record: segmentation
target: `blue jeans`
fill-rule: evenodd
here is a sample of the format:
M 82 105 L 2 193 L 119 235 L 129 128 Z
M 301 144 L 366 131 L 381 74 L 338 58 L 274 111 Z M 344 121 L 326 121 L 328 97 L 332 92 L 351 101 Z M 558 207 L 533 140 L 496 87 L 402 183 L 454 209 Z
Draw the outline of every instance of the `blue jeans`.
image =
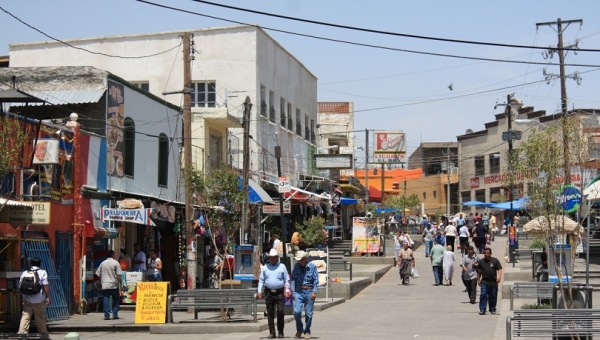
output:
M 489 312 L 496 312 L 497 296 L 498 290 L 498 286 L 492 286 L 482 282 L 481 285 L 480 301 L 479 306 L 480 312 L 485 312 L 488 301 L 489 299 Z
M 100 291 L 103 297 L 103 302 L 104 318 L 110 318 L 110 298 L 112 297 L 112 307 L 113 318 L 118 317 L 119 306 L 120 302 L 120 298 L 118 289 L 105 289 Z
M 436 285 L 440 285 L 442 283 L 443 273 L 442 266 L 433 266 L 433 271 L 435 282 Z
M 433 245 L 433 240 L 428 240 L 430 241 L 425 241 L 425 255 L 428 256 L 429 256 L 431 249 Z
M 300 289 L 295 292 L 294 297 L 294 315 L 296 323 L 296 329 L 298 333 L 311 334 L 311 327 L 313 314 L 314 304 L 315 301 L 311 299 L 312 290 L 306 290 Z M 305 326 L 303 326 L 302 319 L 302 309 L 304 306 L 305 318 Z

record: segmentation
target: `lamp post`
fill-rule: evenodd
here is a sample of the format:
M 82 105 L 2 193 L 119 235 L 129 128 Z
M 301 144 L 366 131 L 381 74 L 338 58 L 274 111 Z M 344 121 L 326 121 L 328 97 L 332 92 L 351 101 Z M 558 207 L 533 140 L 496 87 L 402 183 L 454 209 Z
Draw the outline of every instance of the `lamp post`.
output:
M 534 119 L 515 119 L 515 121 L 514 122 L 518 124 L 523 124 L 536 123 L 545 127 L 548 128 L 549 126 L 543 123 L 538 120 Z
M 520 134 L 518 131 L 512 132 L 512 120 L 513 110 L 518 110 L 523 106 L 522 101 L 514 96 L 512 93 L 507 96 L 506 110 L 508 131 L 502 140 L 508 140 L 508 167 L 510 182 L 509 188 L 510 192 L 509 228 L 512 228 L 513 235 L 511 238 L 511 230 L 509 230 L 509 256 L 511 263 L 515 264 L 516 260 L 514 252 L 518 249 L 518 244 L 517 231 L 513 221 L 514 217 L 513 205 L 514 197 L 514 179 L 512 175 L 512 165 L 513 139 L 520 139 Z

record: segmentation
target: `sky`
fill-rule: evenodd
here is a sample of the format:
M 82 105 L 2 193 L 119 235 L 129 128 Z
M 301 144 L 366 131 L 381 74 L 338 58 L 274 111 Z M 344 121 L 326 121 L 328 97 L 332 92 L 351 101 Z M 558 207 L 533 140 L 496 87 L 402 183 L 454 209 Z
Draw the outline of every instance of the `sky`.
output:
M 558 55 L 546 60 L 542 54 L 543 50 L 529 48 L 555 46 L 558 41 L 556 26 L 541 26 L 536 30 L 536 23 L 583 19 L 583 25 L 572 24 L 563 31 L 565 47 L 578 41 L 579 48 L 599 50 L 590 52 L 567 53 L 564 63 L 597 66 L 566 66 L 567 76 L 579 71 L 582 80 L 580 86 L 572 78 L 566 81 L 569 108 L 600 108 L 600 19 L 600 1 L 436 1 L 280 0 L 213 1 L 217 3 L 290 17 L 393 33 L 467 41 L 522 45 L 528 48 L 503 47 L 412 38 L 389 34 L 365 32 L 296 21 L 215 6 L 190 0 L 152 0 L 157 3 L 228 20 L 259 25 L 318 77 L 318 101 L 353 101 L 355 111 L 355 130 L 406 131 L 408 155 L 422 142 L 453 142 L 468 129 L 475 131 L 484 129 L 484 124 L 495 119 L 494 115 L 503 112 L 504 107 L 494 108 L 496 102 L 505 103 L 507 94 L 513 93 L 527 105 L 551 114 L 560 111 L 560 82 L 555 79 L 546 84 L 542 69 L 546 67 L 548 73 L 559 74 L 558 66 L 533 65 L 527 62 L 550 62 L 558 65 Z M 0 7 L 32 26 L 57 39 L 67 39 L 204 28 L 236 25 L 229 22 L 175 11 L 132 0 L 77 1 L 73 0 L 15 0 L 0 2 Z M 8 44 L 50 40 L 46 37 L 0 10 L 0 55 L 8 55 Z M 525 62 L 520 64 L 445 57 L 406 52 L 406 50 L 468 57 L 485 58 Z M 336 42 L 277 32 L 270 28 L 330 39 L 343 40 L 354 44 Z M 359 131 L 355 137 L 355 145 L 364 145 L 365 134 Z M 375 46 L 380 48 L 354 45 L 357 43 Z

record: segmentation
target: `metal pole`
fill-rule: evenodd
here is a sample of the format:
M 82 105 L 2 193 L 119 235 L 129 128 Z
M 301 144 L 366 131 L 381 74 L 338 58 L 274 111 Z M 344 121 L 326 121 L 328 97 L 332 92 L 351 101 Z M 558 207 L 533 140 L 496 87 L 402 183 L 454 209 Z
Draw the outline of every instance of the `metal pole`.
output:
M 587 233 L 586 240 L 586 286 L 589 285 L 589 267 L 590 255 L 589 251 L 590 251 L 589 247 L 590 241 L 590 222 L 591 202 L 588 200 L 587 226 L 587 230 L 586 235 Z
M 512 176 L 512 155 L 513 149 L 512 136 L 509 136 L 508 143 L 508 168 L 510 176 L 510 182 L 509 186 L 510 194 L 509 227 L 515 227 L 514 225 L 513 221 L 514 217 L 513 207 L 514 195 L 513 196 L 514 188 L 514 180 Z M 516 227 L 515 229 L 515 244 L 511 244 L 510 235 L 509 236 L 509 258 L 514 267 L 516 260 L 514 253 L 517 248 L 517 232 Z M 512 128 L 512 111 L 510 106 L 510 102 L 512 95 L 508 94 L 507 97 L 506 109 L 505 109 L 507 116 L 508 131 L 510 132 Z M 507 229 L 507 235 L 509 232 Z
M 282 193 L 279 193 L 280 226 L 281 230 L 281 242 L 283 242 L 283 252 L 282 261 L 286 266 L 288 273 L 291 272 L 291 266 L 287 266 L 286 243 L 286 236 L 285 227 L 284 210 L 283 206 L 284 202 Z M 281 146 L 275 146 L 275 156 L 277 164 L 278 177 L 282 177 L 280 157 L 281 158 Z
M 368 166 L 369 162 L 369 133 L 367 129 L 365 129 L 365 176 L 366 196 L 366 202 L 367 206 L 369 204 L 370 196 L 368 180 L 369 170 Z

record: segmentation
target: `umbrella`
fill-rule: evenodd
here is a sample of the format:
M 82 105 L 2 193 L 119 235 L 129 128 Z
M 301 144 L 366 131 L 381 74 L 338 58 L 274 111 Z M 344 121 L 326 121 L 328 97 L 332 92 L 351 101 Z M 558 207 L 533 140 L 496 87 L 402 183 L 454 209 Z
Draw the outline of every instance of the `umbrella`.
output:
M 580 227 L 578 223 L 566 216 L 560 215 L 551 215 L 550 217 L 549 224 L 546 220 L 546 216 L 540 216 L 530 221 L 523 226 L 524 231 L 529 234 L 542 234 L 548 231 L 557 231 L 558 228 L 562 228 L 559 232 L 563 234 L 568 234 L 578 232 Z M 550 230 L 548 230 L 548 226 L 550 226 Z
M 466 201 L 468 202 L 463 202 L 462 205 L 465 206 L 483 207 L 490 207 L 494 204 L 492 203 L 488 203 L 477 201 Z
M 596 181 L 584 188 L 582 195 L 589 201 L 600 201 L 600 181 Z
M 462 217 L 465 218 L 469 216 L 469 213 L 464 213 L 461 212 L 457 213 L 453 216 L 456 218 L 460 218 L 461 213 L 462 215 Z
M 517 200 L 512 201 L 512 210 L 522 210 L 526 209 L 526 208 L 528 197 L 524 197 Z M 510 210 L 511 208 L 511 202 L 502 202 L 504 203 L 499 203 L 493 204 L 489 207 L 499 209 Z

